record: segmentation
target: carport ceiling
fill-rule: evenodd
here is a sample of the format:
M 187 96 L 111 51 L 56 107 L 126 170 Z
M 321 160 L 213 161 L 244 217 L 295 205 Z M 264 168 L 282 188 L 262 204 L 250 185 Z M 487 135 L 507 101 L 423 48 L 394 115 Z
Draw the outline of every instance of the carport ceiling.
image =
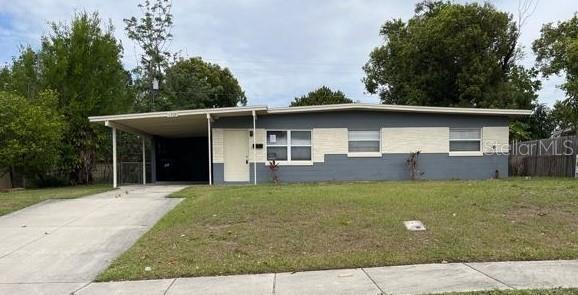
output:
M 143 113 L 90 117 L 90 121 L 107 125 L 131 133 L 150 136 L 158 136 L 170 138 L 197 137 L 207 136 L 208 123 L 207 116 L 216 119 L 221 117 L 238 116 L 252 116 L 253 110 L 258 114 L 266 111 L 267 107 L 236 107 L 234 108 L 224 108 L 165 112 Z
M 178 137 L 198 137 L 207 136 L 207 120 L 206 116 L 200 115 L 192 115 L 188 116 L 171 118 L 146 118 L 118 121 L 111 121 L 113 122 L 150 135 L 175 138 Z

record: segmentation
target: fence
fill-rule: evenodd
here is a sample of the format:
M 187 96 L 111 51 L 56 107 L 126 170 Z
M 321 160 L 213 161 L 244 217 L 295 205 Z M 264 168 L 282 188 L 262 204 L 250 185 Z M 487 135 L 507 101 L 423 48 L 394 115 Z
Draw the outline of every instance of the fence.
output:
M 143 180 L 142 171 L 142 162 L 118 162 L 118 170 L 119 184 L 142 184 Z M 98 163 L 93 170 L 93 178 L 95 183 L 112 183 L 112 163 Z M 146 170 L 147 183 L 150 183 L 151 175 L 151 166 L 149 162 L 146 162 Z
M 555 138 L 513 143 L 510 148 L 509 165 L 510 176 L 547 176 L 570 177 L 575 177 L 576 173 L 578 144 L 577 136 L 567 136 Z

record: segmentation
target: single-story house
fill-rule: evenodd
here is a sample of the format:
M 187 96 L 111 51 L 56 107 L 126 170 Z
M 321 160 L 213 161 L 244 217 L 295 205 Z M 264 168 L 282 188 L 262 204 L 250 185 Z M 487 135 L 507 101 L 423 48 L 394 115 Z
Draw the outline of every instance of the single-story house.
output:
M 176 181 L 205 182 L 210 184 L 261 183 L 272 182 L 270 162 L 274 160 L 278 163 L 277 174 L 281 182 L 342 181 L 359 180 L 398 180 L 411 178 L 407 162 L 410 153 L 420 151 L 418 163 L 419 176 L 424 179 L 482 179 L 508 175 L 508 153 L 509 131 L 508 124 L 510 119 L 531 115 L 529 110 L 463 108 L 429 107 L 355 103 L 317 106 L 271 108 L 264 106 L 203 109 L 90 117 L 90 121 L 111 126 L 113 133 L 113 158 L 116 159 L 116 129 L 136 134 L 143 137 L 143 161 L 145 153 L 145 139 L 152 141 L 151 156 L 152 182 Z

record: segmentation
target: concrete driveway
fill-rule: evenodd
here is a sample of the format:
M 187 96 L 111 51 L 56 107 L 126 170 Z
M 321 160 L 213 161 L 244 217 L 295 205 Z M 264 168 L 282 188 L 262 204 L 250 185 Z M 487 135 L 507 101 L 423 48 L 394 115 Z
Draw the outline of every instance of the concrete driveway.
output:
M 181 200 L 165 198 L 170 193 L 184 188 L 184 186 L 154 186 L 131 186 L 112 191 L 78 199 L 47 201 L 4 216 L 0 218 L 0 294 L 69 294 L 91 282 L 115 258 L 126 250 L 167 212 Z

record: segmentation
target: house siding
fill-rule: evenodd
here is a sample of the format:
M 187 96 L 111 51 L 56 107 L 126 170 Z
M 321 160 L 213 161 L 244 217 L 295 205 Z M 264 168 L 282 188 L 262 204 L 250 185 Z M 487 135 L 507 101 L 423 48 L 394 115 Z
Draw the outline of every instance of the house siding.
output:
M 343 128 L 363 130 L 364 129 L 375 129 L 397 127 L 441 127 L 462 128 L 503 127 L 508 125 L 508 118 L 497 116 L 479 116 L 415 113 L 374 112 L 370 111 L 342 111 L 340 112 L 329 112 L 307 113 L 265 115 L 259 116 L 256 121 L 257 128 L 274 129 L 302 129 L 325 128 Z M 252 117 L 249 116 L 245 117 L 222 117 L 213 122 L 213 128 L 252 128 Z
M 418 150 L 424 153 L 449 153 L 449 127 L 394 127 L 392 128 L 382 128 L 382 153 L 393 154 L 406 153 L 418 151 Z
M 508 176 L 508 156 L 495 154 L 494 146 L 508 145 L 508 121 L 507 117 L 403 113 L 391 113 L 363 111 L 345 111 L 347 112 L 304 113 L 260 116 L 257 120 L 256 142 L 264 144 L 264 148 L 256 150 L 257 174 L 257 182 L 271 182 L 270 172 L 266 164 L 266 129 L 308 129 L 312 131 L 312 165 L 297 166 L 293 165 L 279 166 L 279 177 L 284 182 L 337 181 L 362 180 L 401 180 L 410 178 L 406 162 L 410 152 L 418 150 L 422 152 L 418 165 L 424 179 L 481 179 L 494 177 L 497 172 L 501 176 Z M 449 156 L 449 128 L 481 128 L 484 142 L 483 150 L 486 154 L 482 156 L 466 157 Z M 347 130 L 380 130 L 382 138 L 381 145 L 382 157 L 356 158 L 347 156 L 348 142 Z M 224 165 L 222 159 L 222 149 L 218 145 L 223 129 L 252 129 L 252 117 L 223 117 L 213 122 L 213 155 L 214 159 L 213 176 L 215 183 L 224 183 Z M 249 157 L 253 166 L 254 162 L 251 149 Z M 251 183 L 253 180 L 253 168 L 251 167 Z
M 305 182 L 338 181 L 383 180 L 406 180 L 410 179 L 406 161 L 409 154 L 384 154 L 379 158 L 349 158 L 345 155 L 327 155 L 324 163 L 316 163 L 311 166 L 280 166 L 278 172 L 281 182 Z M 483 157 L 454 157 L 442 154 L 421 154 L 418 163 L 418 170 L 423 174 L 418 178 L 430 180 L 459 179 L 486 179 L 495 177 L 497 169 L 499 176 L 508 176 L 508 155 L 487 155 Z M 257 163 L 257 183 L 270 183 L 272 178 L 269 168 L 263 163 Z M 224 163 L 213 164 L 215 184 L 224 184 Z M 251 173 L 251 183 L 254 175 Z
M 312 131 L 312 158 L 313 162 L 325 162 L 325 155 L 336 154 L 346 154 L 348 150 L 348 130 L 345 128 L 314 128 Z
M 214 128 L 211 130 L 212 136 L 212 159 L 213 163 L 224 163 L 224 130 L 219 128 Z
M 500 126 L 498 127 L 484 127 L 482 131 L 482 135 L 484 142 L 483 150 L 485 153 L 506 152 L 509 150 L 509 126 Z
M 258 144 L 263 144 L 265 147 L 266 141 L 266 130 L 264 129 L 258 128 L 260 129 L 256 129 L 255 139 L 255 143 Z M 255 152 L 256 161 L 264 163 L 266 160 L 267 155 L 266 154 L 266 148 L 262 148 L 264 149 L 256 149 Z M 253 158 L 253 149 L 250 149 L 249 154 L 249 161 L 252 162 L 256 162 Z M 251 138 L 250 140 L 250 144 L 252 147 L 253 142 Z

